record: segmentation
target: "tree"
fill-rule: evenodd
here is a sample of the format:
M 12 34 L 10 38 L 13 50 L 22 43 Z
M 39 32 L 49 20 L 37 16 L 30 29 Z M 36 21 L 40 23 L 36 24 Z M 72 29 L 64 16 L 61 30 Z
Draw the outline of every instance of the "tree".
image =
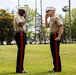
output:
M 4 40 L 7 41 L 8 44 L 10 44 L 10 43 L 14 38 L 14 34 L 13 25 L 13 21 L 14 15 L 7 12 L 5 11 L 7 10 L 1 9 L 0 10 L 0 41 L 2 45 Z M 34 23 L 35 11 L 32 9 L 27 5 L 24 6 L 26 6 L 26 10 L 28 14 L 28 18 L 26 22 L 26 28 L 27 36 L 31 35 L 30 36 L 30 37 L 27 38 L 30 39 L 31 37 L 32 32 L 33 34 L 32 30 L 34 27 Z M 31 32 L 31 33 L 30 34 L 30 32 Z
M 0 9 L 0 41 L 2 45 L 3 43 L 3 42 L 5 39 L 8 43 L 12 41 L 13 35 L 13 15 L 12 15 L 4 10 L 5 9 Z
M 71 33 L 72 39 L 72 41 L 76 41 L 76 8 L 73 8 L 71 11 L 72 15 L 71 13 L 71 29 L 72 35 Z M 69 12 L 67 12 L 65 18 L 66 16 L 66 30 L 67 40 L 69 40 L 69 33 L 70 35 L 69 31 L 70 29 L 69 22 Z M 65 20 L 65 19 L 64 18 L 64 20 Z
M 75 8 L 73 9 L 72 10 L 72 40 L 76 41 L 76 8 Z
M 35 21 L 34 19 L 35 15 L 35 10 L 30 8 L 27 4 L 23 6 L 27 7 L 26 8 L 26 10 L 28 14 L 28 18 L 26 22 L 26 31 L 28 39 L 29 40 L 31 40 L 32 36 L 34 30 L 33 30 L 35 26 L 34 22 L 35 24 L 34 20 Z
M 46 42 L 50 40 L 50 30 L 44 27 L 42 27 L 42 36 L 43 34 L 42 39 L 44 43 L 44 44 L 48 43 Z

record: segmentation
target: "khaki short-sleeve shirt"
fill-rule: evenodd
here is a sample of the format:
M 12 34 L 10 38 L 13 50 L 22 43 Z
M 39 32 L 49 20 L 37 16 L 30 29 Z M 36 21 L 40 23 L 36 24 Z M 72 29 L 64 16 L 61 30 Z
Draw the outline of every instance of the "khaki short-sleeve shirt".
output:
M 20 22 L 24 22 L 24 24 L 26 19 L 24 17 L 17 14 L 16 14 L 14 18 L 14 30 L 17 32 L 21 32 L 19 31 L 25 32 L 26 28 L 25 29 L 25 25 L 21 26 L 19 24 Z
M 51 17 L 49 24 L 50 30 L 50 32 L 54 32 L 52 33 L 57 32 L 59 31 L 59 26 L 62 25 L 63 25 L 63 23 L 61 19 L 56 15 L 57 16 Z

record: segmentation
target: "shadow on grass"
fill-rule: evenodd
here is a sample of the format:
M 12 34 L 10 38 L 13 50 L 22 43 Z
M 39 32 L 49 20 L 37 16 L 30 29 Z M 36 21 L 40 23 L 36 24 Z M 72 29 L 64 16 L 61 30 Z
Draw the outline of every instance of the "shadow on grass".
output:
M 26 73 L 22 73 L 11 72 L 7 73 L 9 72 L 5 73 L 0 73 L 0 75 L 21 75 L 22 74 L 22 75 Z
M 25 75 L 27 74 L 25 73 L 21 73 L 9 72 L 10 73 L 6 72 L 8 73 L 0 73 L 0 75 Z M 30 73 L 26 75 L 34 75 L 34 74 L 37 75 L 45 75 L 47 73 L 32 73 L 32 74 Z
M 15 75 L 17 73 L 15 72 L 8 72 L 10 73 L 7 72 L 5 73 L 0 73 L 0 75 L 13 75 L 14 74 Z
M 16 73 L 16 72 L 10 72 L 9 73 L 7 72 L 7 73 L 0 73 L 0 75 L 50 75 L 53 74 L 53 73 L 52 73 L 48 71 L 48 72 L 33 73 L 31 74 L 31 73 Z M 56 74 L 54 73 L 54 74 Z
M 51 73 L 52 72 L 47 71 L 49 72 L 43 72 L 36 74 L 39 75 L 50 75 Z M 52 73 L 52 74 L 53 74 L 54 73 Z

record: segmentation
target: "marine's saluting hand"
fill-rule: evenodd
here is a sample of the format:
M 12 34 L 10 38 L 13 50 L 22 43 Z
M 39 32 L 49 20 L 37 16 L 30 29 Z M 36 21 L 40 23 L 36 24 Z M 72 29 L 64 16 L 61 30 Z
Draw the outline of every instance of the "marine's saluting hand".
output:
M 47 13 L 45 16 L 45 18 L 46 20 L 49 16 Z

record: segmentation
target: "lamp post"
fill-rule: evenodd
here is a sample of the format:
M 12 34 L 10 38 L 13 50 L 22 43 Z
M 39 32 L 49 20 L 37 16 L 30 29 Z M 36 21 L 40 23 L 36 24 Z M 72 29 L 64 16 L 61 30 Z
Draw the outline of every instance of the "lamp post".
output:
M 42 0 L 40 0 L 40 4 L 41 12 L 41 33 L 42 31 Z
M 38 14 L 38 24 L 39 30 L 38 28 L 39 34 L 39 42 L 41 45 L 42 41 L 41 43 L 42 39 L 41 41 L 42 36 L 41 25 L 41 16 L 42 15 Z
M 18 7 L 20 4 L 20 0 L 18 0 Z
M 69 19 L 70 31 L 70 43 L 72 43 L 71 32 L 71 0 L 69 0 Z
M 41 34 L 40 32 L 41 36 L 39 37 L 41 37 L 40 41 L 41 40 L 40 42 L 42 43 L 42 0 L 40 0 L 40 4 L 41 14 Z
M 64 30 L 64 34 L 65 44 L 66 42 L 66 12 L 70 10 L 69 9 L 68 6 L 64 6 L 62 9 L 64 13 L 65 11 L 65 23 Z
M 35 45 L 36 43 L 36 25 L 37 19 L 36 21 L 37 9 L 37 1 L 35 0 Z

